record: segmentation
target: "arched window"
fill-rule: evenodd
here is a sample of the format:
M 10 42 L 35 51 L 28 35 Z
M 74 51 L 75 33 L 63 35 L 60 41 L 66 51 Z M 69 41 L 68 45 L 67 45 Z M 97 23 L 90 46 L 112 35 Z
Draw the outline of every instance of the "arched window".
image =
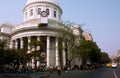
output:
M 31 9 L 30 12 L 30 16 L 33 16 L 33 9 Z
M 41 13 L 41 8 L 38 8 L 38 15 L 42 14 Z
M 49 15 L 49 9 L 46 9 L 47 14 Z

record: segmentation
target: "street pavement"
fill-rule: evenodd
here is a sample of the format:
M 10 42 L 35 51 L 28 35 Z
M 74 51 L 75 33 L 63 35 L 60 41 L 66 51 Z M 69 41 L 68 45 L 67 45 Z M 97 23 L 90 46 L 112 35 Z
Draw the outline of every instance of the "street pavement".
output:
M 116 68 L 110 68 L 102 67 L 96 70 L 92 70 L 88 71 L 90 70 L 80 71 L 71 71 L 68 73 L 66 73 L 62 72 L 62 74 L 60 76 L 56 73 L 58 72 L 55 72 L 48 77 L 49 78 L 120 78 L 120 67 Z
M 120 67 L 116 68 L 109 68 L 103 67 L 101 68 L 100 68 L 96 70 L 88 70 L 80 71 L 82 70 L 78 71 L 77 70 L 71 71 L 66 73 L 62 71 L 61 74 L 62 75 L 58 75 L 57 71 L 54 71 L 51 75 L 49 72 L 39 73 L 41 72 L 33 73 L 28 77 L 31 78 L 43 78 L 44 75 L 44 78 L 120 78 Z M 19 76 L 15 74 L 11 74 L 7 73 L 9 74 L 0 74 L 0 78 L 26 78 L 26 75 L 24 74 L 19 74 Z

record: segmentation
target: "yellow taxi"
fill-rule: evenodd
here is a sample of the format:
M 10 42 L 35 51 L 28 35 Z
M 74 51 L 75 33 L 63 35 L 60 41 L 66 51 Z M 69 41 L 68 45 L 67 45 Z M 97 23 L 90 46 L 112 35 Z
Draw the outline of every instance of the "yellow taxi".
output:
M 106 65 L 105 66 L 109 68 L 110 66 L 111 68 L 111 63 L 106 63 Z

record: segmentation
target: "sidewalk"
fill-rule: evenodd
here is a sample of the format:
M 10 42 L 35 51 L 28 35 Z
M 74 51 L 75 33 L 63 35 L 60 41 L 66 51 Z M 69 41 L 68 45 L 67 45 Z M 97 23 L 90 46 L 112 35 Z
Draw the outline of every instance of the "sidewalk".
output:
M 68 72 L 61 71 L 61 76 L 60 74 L 59 76 L 57 71 L 53 71 L 53 73 L 47 72 L 36 72 L 30 73 L 28 77 L 27 77 L 25 73 L 19 73 L 21 74 L 15 73 L 7 73 L 0 75 L 0 78 L 70 78 L 70 77 L 73 73 L 80 72 L 91 72 L 89 71 L 75 71 L 77 70 Z
M 33 72 L 35 73 L 30 73 L 28 76 L 24 73 L 18 73 L 20 74 L 16 73 L 6 73 L 2 74 L 2 78 L 45 78 L 49 77 L 49 73 L 47 72 Z
M 67 72 L 61 71 L 61 76 L 60 74 L 59 76 L 57 71 L 54 71 L 53 73 L 49 75 L 50 76 L 46 78 L 65 78 L 71 74 L 73 73 L 73 71 Z

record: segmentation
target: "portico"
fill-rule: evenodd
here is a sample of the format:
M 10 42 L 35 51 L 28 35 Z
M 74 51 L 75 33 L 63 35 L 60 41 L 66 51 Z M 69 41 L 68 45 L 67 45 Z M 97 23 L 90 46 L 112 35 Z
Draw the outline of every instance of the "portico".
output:
M 46 45 L 42 45 L 38 47 L 40 47 L 40 53 L 43 52 L 45 52 L 46 56 L 46 58 L 44 59 L 46 63 L 46 66 L 49 67 L 50 65 L 57 66 L 61 64 L 59 63 L 62 63 L 64 67 L 66 64 L 66 55 L 65 48 L 62 48 L 62 50 L 59 49 L 62 47 L 58 47 L 62 45 L 64 47 L 65 47 L 65 43 L 62 41 L 60 40 L 63 40 L 59 37 L 53 36 L 36 36 L 32 35 L 34 36 L 30 35 L 32 36 L 25 36 L 18 38 L 15 39 L 11 41 L 11 48 L 19 49 L 23 49 L 27 48 L 28 50 L 27 54 L 28 53 L 29 53 L 33 52 L 31 50 L 32 48 L 29 44 L 30 42 L 34 40 L 39 41 L 40 41 Z

